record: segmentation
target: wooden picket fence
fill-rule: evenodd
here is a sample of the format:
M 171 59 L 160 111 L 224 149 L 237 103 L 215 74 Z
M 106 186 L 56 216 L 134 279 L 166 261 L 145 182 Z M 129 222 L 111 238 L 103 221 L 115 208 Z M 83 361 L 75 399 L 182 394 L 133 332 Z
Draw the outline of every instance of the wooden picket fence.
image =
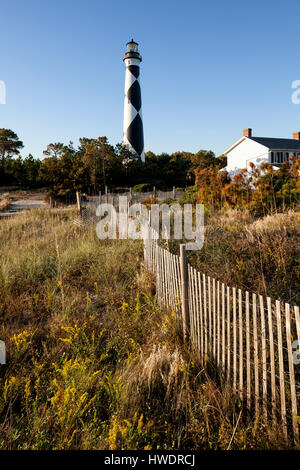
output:
M 265 297 L 226 285 L 220 281 L 197 271 L 186 261 L 185 245 L 180 245 L 180 257 L 159 246 L 154 234 L 144 241 L 144 266 L 156 276 L 157 297 L 159 305 L 172 309 L 185 340 L 190 343 L 203 366 L 212 366 L 223 378 L 229 382 L 248 410 L 267 420 L 281 424 L 285 438 L 292 436 L 296 446 L 299 446 L 299 427 L 298 404 L 300 396 L 299 380 L 300 376 L 300 367 L 297 363 L 299 348 L 295 351 L 295 340 L 300 341 L 300 322 L 299 307 L 292 307 L 279 301 L 273 302 L 270 297 Z

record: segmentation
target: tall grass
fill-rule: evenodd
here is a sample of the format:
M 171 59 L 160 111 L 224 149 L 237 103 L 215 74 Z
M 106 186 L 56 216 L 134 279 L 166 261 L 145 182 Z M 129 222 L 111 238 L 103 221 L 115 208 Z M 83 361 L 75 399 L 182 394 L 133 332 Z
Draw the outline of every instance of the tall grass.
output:
M 208 218 L 205 230 L 205 238 L 203 250 L 190 253 L 190 262 L 199 270 L 227 284 L 282 300 L 296 305 L 300 305 L 300 213 L 292 211 L 285 213 L 269 215 L 259 219 L 254 218 L 248 211 L 229 210 L 220 212 Z
M 73 214 L 56 214 L 52 212 L 35 210 L 0 223 L 0 319 L 0 336 L 7 344 L 7 365 L 0 368 L 0 449 L 227 449 L 241 411 L 241 404 L 226 384 L 217 384 L 200 368 L 194 355 L 182 344 L 172 312 L 163 312 L 156 306 L 154 281 L 142 266 L 142 244 L 137 241 L 98 241 L 94 230 L 78 228 L 72 224 Z M 275 425 L 272 430 L 243 413 L 231 446 L 238 449 L 251 448 L 279 448 L 288 447 Z

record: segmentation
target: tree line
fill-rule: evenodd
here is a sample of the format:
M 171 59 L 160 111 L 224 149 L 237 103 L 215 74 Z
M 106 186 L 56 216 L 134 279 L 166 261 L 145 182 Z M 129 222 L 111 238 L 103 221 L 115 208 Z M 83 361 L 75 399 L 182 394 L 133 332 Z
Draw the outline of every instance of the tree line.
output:
M 24 144 L 18 137 L 16 133 L 9 129 L 0 129 L 0 157 L 1 161 L 0 174 L 0 186 L 17 186 L 21 188 L 48 188 L 57 193 L 73 192 L 78 189 L 91 193 L 97 193 L 104 190 L 105 186 L 114 189 L 126 188 L 141 185 L 145 188 L 155 186 L 162 189 L 191 186 L 195 183 L 195 170 L 211 167 L 219 169 L 227 165 L 225 156 L 216 157 L 212 151 L 200 150 L 194 153 L 180 151 L 170 154 L 166 153 L 156 154 L 150 151 L 146 153 L 144 162 L 121 143 L 114 146 L 109 143 L 107 137 L 89 138 L 84 137 L 79 139 L 79 144 L 76 148 L 72 142 L 66 144 L 58 142 L 49 144 L 44 151 L 42 158 L 34 158 L 31 154 L 26 157 L 20 156 Z
M 155 185 L 157 189 L 190 188 L 184 195 L 183 201 L 203 203 L 211 209 L 219 209 L 225 207 L 245 208 L 259 213 L 272 212 L 282 208 L 294 207 L 300 203 L 300 157 L 293 156 L 277 170 L 270 164 L 264 163 L 258 168 L 250 162 L 250 169 L 244 169 L 231 178 L 226 171 L 219 171 L 227 164 L 225 156 L 216 157 L 212 151 L 200 150 L 195 153 L 179 151 L 171 154 L 163 153 L 158 155 L 150 151 L 146 153 L 144 162 L 121 143 L 114 146 L 110 144 L 106 137 L 91 138 L 81 137 L 76 149 L 72 143 L 50 143 L 43 152 L 43 158 L 35 158 L 31 155 L 24 158 L 20 154 L 24 144 L 11 129 L 0 129 L 0 186 L 16 186 L 20 188 L 47 188 L 52 195 L 66 200 L 78 190 L 91 194 L 103 192 L 106 185 L 110 190 L 121 191 L 130 187 L 142 190 L 151 190 Z

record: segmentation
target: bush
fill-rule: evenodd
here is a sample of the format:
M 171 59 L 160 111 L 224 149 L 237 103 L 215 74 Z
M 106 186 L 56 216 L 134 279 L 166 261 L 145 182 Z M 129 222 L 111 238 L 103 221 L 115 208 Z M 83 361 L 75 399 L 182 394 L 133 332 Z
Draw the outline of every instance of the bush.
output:
M 134 186 L 132 191 L 134 192 L 132 193 L 139 193 L 143 192 L 150 191 L 154 188 L 153 187 L 150 183 L 143 183 Z
M 179 204 L 194 203 L 197 201 L 197 190 L 193 188 L 194 189 L 190 189 L 184 192 L 182 196 L 177 201 Z

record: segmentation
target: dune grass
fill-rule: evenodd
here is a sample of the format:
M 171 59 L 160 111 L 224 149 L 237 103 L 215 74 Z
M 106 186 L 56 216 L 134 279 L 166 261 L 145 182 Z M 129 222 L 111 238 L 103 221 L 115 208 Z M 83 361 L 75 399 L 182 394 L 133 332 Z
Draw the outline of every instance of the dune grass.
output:
M 198 252 L 190 252 L 189 259 L 191 264 L 200 271 L 223 282 L 227 285 L 233 286 L 254 292 L 295 305 L 300 305 L 300 213 L 292 211 L 270 215 L 257 219 L 247 211 L 227 210 L 207 218 L 205 232 L 205 240 L 203 249 Z
M 11 202 L 9 197 L 9 193 L 2 193 L 4 194 L 0 194 L 0 212 L 2 212 L 7 211 L 10 207 Z

